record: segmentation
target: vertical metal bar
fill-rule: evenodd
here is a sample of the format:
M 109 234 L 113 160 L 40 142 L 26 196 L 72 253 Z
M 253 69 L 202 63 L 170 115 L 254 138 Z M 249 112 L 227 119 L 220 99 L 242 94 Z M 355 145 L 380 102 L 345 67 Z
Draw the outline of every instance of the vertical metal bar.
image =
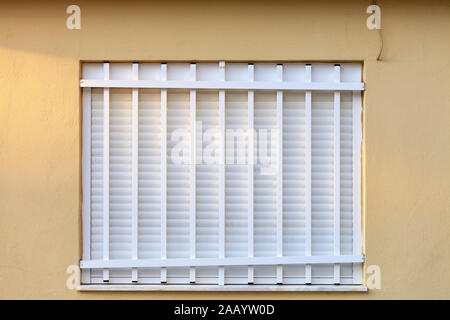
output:
M 254 90 L 248 90 L 248 257 L 254 257 L 254 161 L 255 163 L 254 154 Z M 253 285 L 254 281 L 254 266 L 248 266 L 248 283 Z M 248 68 L 248 81 L 253 83 L 254 79 L 254 65 L 249 63 Z
M 353 167 L 353 255 L 360 255 L 362 252 L 362 248 L 361 231 L 362 227 L 361 222 L 361 209 L 362 205 L 361 190 L 362 183 L 361 178 L 361 170 L 362 138 L 362 115 L 361 92 L 357 91 L 353 92 L 352 118 L 353 126 L 352 124 L 353 137 L 352 155 Z M 353 264 L 353 284 L 362 284 L 362 268 L 361 264 Z
M 104 110 L 103 115 L 104 119 L 103 128 L 103 258 L 105 261 L 109 260 L 109 128 L 110 96 L 110 88 L 104 88 Z M 104 80 L 109 80 L 109 72 L 110 66 L 108 62 L 104 62 Z M 103 273 L 103 282 L 109 282 L 109 269 L 104 268 Z
M 312 219 L 311 210 L 312 198 L 311 196 L 312 192 L 311 165 L 312 149 L 311 145 L 312 135 L 312 118 L 311 95 L 311 91 L 306 91 L 305 94 L 305 256 L 311 256 L 312 250 L 311 246 L 312 230 Z M 311 264 L 305 264 L 305 284 L 312 284 L 312 268 Z M 305 69 L 305 82 L 310 83 L 311 81 L 311 64 L 306 64 Z
M 133 87 L 132 92 L 132 259 L 137 261 L 138 257 L 138 89 Z M 137 81 L 139 77 L 138 72 L 138 63 L 132 63 L 132 79 Z M 138 282 L 138 268 L 132 268 L 132 282 Z
M 277 93 L 277 126 L 278 130 L 277 153 L 277 256 L 282 258 L 283 254 L 283 91 L 279 90 Z M 277 278 L 277 284 L 283 284 L 283 266 L 278 264 L 276 270 Z M 283 82 L 283 65 L 278 63 L 277 68 L 277 81 Z
M 190 258 L 195 260 L 196 256 L 196 90 L 191 88 L 190 93 Z M 196 79 L 196 64 L 191 62 L 190 67 L 190 80 L 195 81 Z M 195 283 L 196 279 L 196 271 L 195 267 L 190 267 L 190 283 Z
M 161 89 L 161 259 L 167 259 L 167 189 L 167 89 Z M 166 82 L 167 78 L 167 64 L 162 62 L 161 67 L 161 80 Z M 167 268 L 162 266 L 161 271 L 161 283 L 167 283 Z
M 225 255 L 225 90 L 219 90 L 219 111 L 220 133 L 220 146 L 219 175 L 219 243 L 219 257 L 224 259 Z M 220 60 L 219 65 L 219 72 L 221 81 L 225 81 L 225 62 Z M 224 266 L 219 266 L 219 285 L 224 285 L 225 272 L 224 271 Z
M 334 255 L 339 257 L 340 253 L 340 92 L 334 92 Z M 334 265 L 334 283 L 339 285 L 340 281 L 340 264 L 336 263 Z M 334 74 L 335 82 L 340 82 L 340 65 L 336 64 L 334 68 Z
M 82 140 L 83 138 L 82 163 L 82 182 L 83 202 L 82 211 L 83 233 L 83 260 L 91 260 L 91 249 L 90 251 L 91 243 L 91 88 L 83 88 L 83 133 Z M 82 269 L 82 283 L 90 283 L 91 279 L 90 280 L 91 269 Z

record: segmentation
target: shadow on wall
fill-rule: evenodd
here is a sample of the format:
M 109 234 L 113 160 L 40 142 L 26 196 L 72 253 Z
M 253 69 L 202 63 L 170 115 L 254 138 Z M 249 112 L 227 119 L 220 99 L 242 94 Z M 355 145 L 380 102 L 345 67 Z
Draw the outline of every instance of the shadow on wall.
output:
M 377 37 L 365 27 L 367 3 L 348 0 L 338 2 L 330 0 L 314 1 L 230 1 L 217 3 L 209 1 L 130 1 L 82 1 L 75 2 L 81 9 L 81 29 L 67 29 L 66 22 L 71 14 L 65 13 L 70 2 L 50 1 L 9 1 L 0 3 L 0 48 L 5 48 L 84 60 L 176 60 L 211 60 L 226 59 L 251 60 L 262 55 L 268 60 L 359 60 L 365 59 L 367 46 L 377 49 Z M 367 43 L 364 47 L 357 43 Z M 347 35 L 351 29 L 351 38 Z

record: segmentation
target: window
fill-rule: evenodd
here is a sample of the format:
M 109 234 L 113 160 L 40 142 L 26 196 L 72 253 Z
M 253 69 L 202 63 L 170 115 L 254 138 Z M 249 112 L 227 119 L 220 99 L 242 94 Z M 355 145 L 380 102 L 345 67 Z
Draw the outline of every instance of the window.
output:
M 361 212 L 361 93 L 364 88 L 361 78 L 361 65 L 357 63 L 330 64 L 326 63 L 206 63 L 84 63 L 81 80 L 83 108 L 83 255 L 81 263 L 83 284 L 127 284 L 202 285 L 227 286 L 289 285 L 362 284 Z

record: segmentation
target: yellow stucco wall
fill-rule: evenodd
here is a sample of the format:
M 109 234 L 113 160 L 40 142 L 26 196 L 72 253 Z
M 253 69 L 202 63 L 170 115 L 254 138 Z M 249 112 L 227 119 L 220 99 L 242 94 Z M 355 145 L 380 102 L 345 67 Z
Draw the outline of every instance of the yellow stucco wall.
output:
M 446 1 L 381 1 L 384 48 L 381 62 L 375 61 L 379 46 L 378 33 L 366 28 L 366 8 L 371 1 L 277 1 L 135 2 L 131 0 L 118 2 L 59 1 L 49 2 L 1 1 L 0 6 L 0 298 L 151 298 L 169 299 L 182 298 L 283 298 L 287 299 L 320 298 L 450 298 L 450 104 L 450 3 Z M 79 84 L 80 60 L 233 60 L 364 61 L 366 89 L 364 100 L 365 165 L 366 169 L 365 244 L 368 265 L 380 265 L 382 273 L 382 289 L 361 293 L 225 293 L 198 292 L 84 293 L 66 289 L 66 267 L 79 262 L 81 220 L 80 95 Z M 73 3 L 80 5 L 82 12 L 82 30 L 66 30 L 66 7 Z

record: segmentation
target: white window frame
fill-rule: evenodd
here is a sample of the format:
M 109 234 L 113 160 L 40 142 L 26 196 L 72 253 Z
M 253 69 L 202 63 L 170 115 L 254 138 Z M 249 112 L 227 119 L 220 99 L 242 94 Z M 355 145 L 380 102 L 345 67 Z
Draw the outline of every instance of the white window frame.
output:
M 340 263 L 364 264 L 365 258 L 362 251 L 361 208 L 361 192 L 362 104 L 361 93 L 364 89 L 364 82 L 340 82 L 340 64 L 335 64 L 335 82 L 311 82 L 311 64 L 305 64 L 305 81 L 283 81 L 281 64 L 277 66 L 280 76 L 279 81 L 252 81 L 253 64 L 249 64 L 249 81 L 225 81 L 225 75 L 221 81 L 198 81 L 195 77 L 195 64 L 191 64 L 191 79 L 182 81 L 167 80 L 167 63 L 161 63 L 162 80 L 138 80 L 139 63 L 134 63 L 132 68 L 133 80 L 109 80 L 109 62 L 104 62 L 104 80 L 81 79 L 83 112 L 82 185 L 83 201 L 82 205 L 83 257 L 79 264 L 82 272 L 83 283 L 89 283 L 90 277 L 89 268 L 102 268 L 105 282 L 109 279 L 109 268 L 132 268 L 132 284 L 138 281 L 138 267 L 161 267 L 161 285 L 140 284 L 120 285 L 106 284 L 102 285 L 84 284 L 80 286 L 79 290 L 195 290 L 236 291 L 368 291 L 363 285 L 311 285 L 311 264 L 334 264 L 335 284 L 339 284 L 340 270 Z M 251 249 L 247 257 L 232 258 L 224 256 L 224 208 L 223 204 L 224 188 L 224 170 L 220 170 L 220 187 L 221 201 L 219 218 L 220 232 L 220 256 L 216 258 L 195 258 L 195 242 L 191 241 L 190 257 L 182 259 L 167 259 L 165 250 L 166 236 L 164 225 L 166 201 L 165 190 L 167 182 L 163 175 L 162 182 L 161 217 L 162 239 L 161 259 L 138 259 L 138 165 L 137 161 L 138 139 L 138 96 L 140 88 L 153 88 L 161 90 L 161 109 L 167 110 L 167 89 L 190 89 L 190 118 L 195 119 L 196 108 L 195 97 L 197 89 L 212 89 L 219 90 L 219 108 L 222 138 L 224 134 L 224 90 L 248 90 L 249 106 L 253 104 L 253 93 L 259 90 L 271 90 L 277 92 L 277 124 L 282 128 L 283 91 L 301 91 L 305 92 L 306 132 L 306 149 L 311 151 L 311 93 L 318 91 L 334 91 L 335 131 L 335 148 L 340 142 L 340 92 L 353 92 L 353 185 L 358 187 L 353 188 L 353 255 L 340 255 L 340 234 L 339 183 L 335 183 L 334 256 L 311 256 L 311 153 L 306 151 L 306 206 L 305 213 L 306 243 L 305 256 L 282 256 L 282 207 L 278 204 L 277 215 L 277 257 L 254 257 Z M 109 224 L 108 191 L 104 194 L 103 260 L 90 260 L 90 203 L 91 115 L 91 88 L 104 88 L 104 111 L 109 112 L 109 88 L 132 88 L 132 249 L 132 259 L 118 260 L 109 260 Z M 305 264 L 305 285 L 224 285 L 224 266 L 237 265 L 247 265 L 249 270 L 249 283 L 252 283 L 253 265 L 277 265 L 277 279 L 282 277 L 281 265 L 298 264 Z M 166 285 L 167 267 L 190 267 L 190 278 L 195 280 L 195 266 L 219 266 L 219 285 Z M 104 125 L 104 191 L 109 189 L 109 157 L 109 122 L 105 120 Z M 162 172 L 166 172 L 166 128 L 167 115 L 162 112 Z M 191 203 L 191 239 L 195 239 L 195 205 Z M 335 181 L 340 181 L 340 158 L 334 157 Z M 362 284 L 362 268 L 354 267 L 354 277 L 359 278 Z M 282 171 L 282 162 L 279 158 L 277 170 L 279 175 Z M 218 66 L 224 75 L 225 62 L 221 61 Z M 221 139 L 221 157 L 224 157 L 224 139 Z M 280 204 L 282 188 L 278 187 L 277 197 Z M 191 183 L 195 184 L 195 171 L 191 171 Z M 254 141 L 251 133 L 248 141 Z M 253 235 L 249 235 L 249 241 L 253 241 Z M 195 125 L 191 129 L 195 133 Z M 250 211 L 249 219 L 253 218 Z M 339 147 L 334 151 L 339 153 Z M 194 143 L 191 148 L 195 149 Z

